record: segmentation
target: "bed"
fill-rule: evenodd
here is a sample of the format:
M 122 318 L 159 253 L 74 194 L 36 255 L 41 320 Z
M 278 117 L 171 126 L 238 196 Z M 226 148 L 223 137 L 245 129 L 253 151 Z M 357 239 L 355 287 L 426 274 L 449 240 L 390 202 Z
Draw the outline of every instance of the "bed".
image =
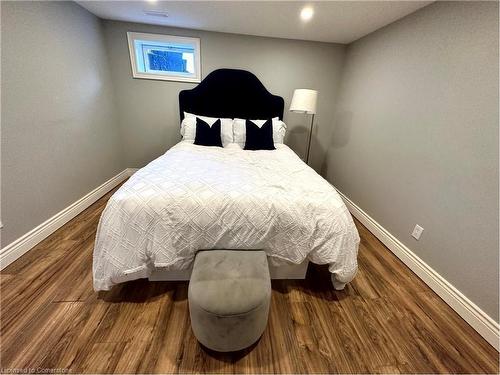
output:
M 286 145 L 276 145 L 276 150 L 246 151 L 236 143 L 223 148 L 199 146 L 187 141 L 182 141 L 137 172 L 114 193 L 102 214 L 97 231 L 93 263 L 94 290 L 108 290 L 117 284 L 134 279 L 169 280 L 188 279 L 196 251 L 211 249 L 265 250 L 271 266 L 271 276 L 275 278 L 303 278 L 308 261 L 319 264 L 328 264 L 334 287 L 341 290 L 356 274 L 359 236 L 349 212 L 334 188 L 305 163 Z M 269 93 L 257 78 L 246 70 L 220 69 L 210 73 L 195 89 L 182 91 L 178 97 L 182 120 L 185 112 L 214 117 L 243 118 L 283 118 L 284 100 Z

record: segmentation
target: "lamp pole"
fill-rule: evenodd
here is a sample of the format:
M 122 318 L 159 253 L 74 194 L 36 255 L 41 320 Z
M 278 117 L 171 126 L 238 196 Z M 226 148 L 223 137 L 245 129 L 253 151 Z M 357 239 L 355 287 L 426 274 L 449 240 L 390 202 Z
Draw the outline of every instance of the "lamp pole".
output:
M 308 164 L 309 160 L 310 150 L 312 138 L 312 134 L 314 123 L 314 114 L 312 114 L 310 129 L 309 135 L 307 152 L 306 157 L 306 164 Z

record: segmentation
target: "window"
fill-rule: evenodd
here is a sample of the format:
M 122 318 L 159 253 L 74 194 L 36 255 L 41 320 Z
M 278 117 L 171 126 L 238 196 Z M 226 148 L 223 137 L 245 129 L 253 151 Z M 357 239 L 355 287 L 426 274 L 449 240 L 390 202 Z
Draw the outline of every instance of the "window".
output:
M 200 46 L 200 42 L 199 38 L 180 37 L 174 36 L 127 32 L 133 76 L 135 78 L 152 79 L 191 82 L 201 82 Z

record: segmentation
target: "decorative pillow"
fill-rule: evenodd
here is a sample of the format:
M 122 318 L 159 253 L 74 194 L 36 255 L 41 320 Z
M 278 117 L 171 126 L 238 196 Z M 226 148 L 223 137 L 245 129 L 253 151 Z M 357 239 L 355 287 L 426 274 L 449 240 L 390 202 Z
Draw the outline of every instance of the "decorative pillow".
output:
M 233 128 L 234 134 L 233 138 L 233 142 L 238 143 L 242 147 L 244 147 L 246 138 L 246 120 L 237 118 L 234 119 Z M 273 139 L 274 144 L 279 144 L 283 143 L 286 132 L 286 124 L 277 117 L 272 119 Z M 263 125 L 267 120 L 250 120 L 253 122 L 259 127 Z
M 214 146 L 223 147 L 221 139 L 221 120 L 217 119 L 211 126 L 200 118 L 198 117 L 196 120 L 196 133 L 195 137 L 194 144 L 198 145 L 207 146 Z
M 273 139 L 272 119 L 269 119 L 260 127 L 251 120 L 246 120 L 246 133 L 245 150 L 275 150 Z
M 196 134 L 196 119 L 200 118 L 211 126 L 219 119 L 217 118 L 195 115 L 184 111 L 184 118 L 181 124 L 180 132 L 184 140 L 190 141 L 194 141 Z M 221 122 L 221 138 L 223 146 L 227 146 L 228 144 L 233 142 L 233 119 L 225 118 L 220 118 Z

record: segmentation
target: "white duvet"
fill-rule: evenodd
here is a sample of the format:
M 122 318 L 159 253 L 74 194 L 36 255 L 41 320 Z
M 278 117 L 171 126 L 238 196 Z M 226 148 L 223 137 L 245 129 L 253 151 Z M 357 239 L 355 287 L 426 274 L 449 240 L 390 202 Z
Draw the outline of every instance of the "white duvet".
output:
M 97 232 L 93 263 L 94 290 L 109 290 L 114 284 L 149 276 L 155 268 L 184 269 L 190 266 L 198 249 L 263 249 L 273 262 L 286 261 L 298 264 L 307 259 L 316 264 L 328 264 L 335 283 L 343 284 L 352 280 L 356 274 L 359 236 L 349 212 L 341 199 L 332 186 L 298 158 L 296 154 L 285 145 L 277 145 L 277 151 L 244 151 L 234 143 L 225 148 L 199 146 L 186 142 L 181 142 L 157 159 L 135 173 L 110 199 L 101 217 Z

